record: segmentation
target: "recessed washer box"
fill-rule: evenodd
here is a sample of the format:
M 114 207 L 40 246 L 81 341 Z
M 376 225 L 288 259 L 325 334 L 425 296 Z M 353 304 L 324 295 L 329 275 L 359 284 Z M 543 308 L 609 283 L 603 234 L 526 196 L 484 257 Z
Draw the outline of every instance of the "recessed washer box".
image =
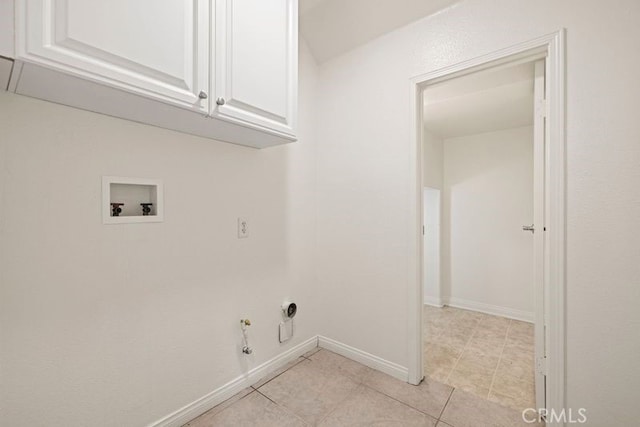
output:
M 163 185 L 161 180 L 154 179 L 108 176 L 102 176 L 102 204 L 103 224 L 146 223 L 163 222 Z

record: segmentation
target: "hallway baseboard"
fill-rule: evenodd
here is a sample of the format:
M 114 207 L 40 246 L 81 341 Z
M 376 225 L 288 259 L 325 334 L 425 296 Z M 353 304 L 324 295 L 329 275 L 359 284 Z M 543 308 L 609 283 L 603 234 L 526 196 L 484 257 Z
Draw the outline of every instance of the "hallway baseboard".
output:
M 462 309 L 476 311 L 484 313 L 532 323 L 534 320 L 534 313 L 530 312 L 482 303 L 478 302 L 455 298 L 444 298 L 443 301 L 444 305 Z
M 424 304 L 427 305 L 436 307 L 441 308 L 445 305 L 443 299 L 439 297 L 424 296 Z

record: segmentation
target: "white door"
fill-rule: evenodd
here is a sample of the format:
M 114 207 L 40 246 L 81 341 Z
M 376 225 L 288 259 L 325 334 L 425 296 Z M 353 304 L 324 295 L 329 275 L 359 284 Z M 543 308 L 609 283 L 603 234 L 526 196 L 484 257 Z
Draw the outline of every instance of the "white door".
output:
M 424 207 L 423 231 L 424 265 L 424 303 L 429 305 L 442 306 L 441 288 L 440 279 L 440 262 L 441 234 L 440 232 L 441 190 L 427 187 L 425 187 L 423 195 Z
M 544 283 L 545 267 L 544 259 L 546 230 L 545 225 L 545 184 L 546 180 L 545 173 L 546 108 L 545 95 L 545 60 L 535 62 L 534 97 L 534 202 L 533 226 L 534 262 L 535 322 L 535 378 L 536 404 L 537 408 L 546 408 L 546 385 L 547 363 L 546 352 L 547 344 L 546 339 L 545 290 Z
M 17 0 L 17 59 L 31 62 L 184 108 L 209 112 L 209 102 L 205 99 L 209 89 L 209 28 L 210 16 L 208 0 L 181 0 L 160 2 L 152 0 Z
M 212 103 L 212 115 L 225 120 L 251 127 L 267 130 L 282 136 L 294 137 L 296 123 L 297 76 L 297 0 L 216 0 L 215 23 L 216 52 L 215 57 L 215 99 Z

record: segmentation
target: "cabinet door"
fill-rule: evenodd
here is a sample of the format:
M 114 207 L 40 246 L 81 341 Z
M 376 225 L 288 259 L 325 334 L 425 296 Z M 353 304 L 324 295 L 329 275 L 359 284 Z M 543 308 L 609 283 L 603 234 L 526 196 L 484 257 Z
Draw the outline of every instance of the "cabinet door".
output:
M 176 0 L 159 2 L 155 0 L 17 0 L 16 20 L 17 24 L 16 41 L 17 59 L 34 63 L 184 108 L 209 112 L 209 100 L 205 100 L 209 85 L 209 46 L 210 13 L 208 0 Z
M 297 37 L 297 0 L 215 0 L 215 97 L 212 101 L 212 116 L 255 128 L 263 129 L 288 138 L 294 138 L 297 112 Z

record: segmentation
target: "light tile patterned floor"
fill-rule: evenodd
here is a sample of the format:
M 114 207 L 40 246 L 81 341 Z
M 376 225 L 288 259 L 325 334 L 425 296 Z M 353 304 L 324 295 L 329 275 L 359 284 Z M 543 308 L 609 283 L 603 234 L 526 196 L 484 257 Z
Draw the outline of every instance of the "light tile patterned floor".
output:
M 425 324 L 425 376 L 484 398 L 518 410 L 535 407 L 534 370 L 534 332 L 532 324 L 491 315 L 448 307 L 440 308 L 425 306 L 424 320 Z
M 485 427 L 512 427 L 532 425 L 523 422 L 520 412 L 427 378 L 420 386 L 413 386 L 326 350 L 317 349 L 299 358 L 254 386 L 247 389 L 188 423 L 188 427 L 237 426 L 257 427 L 304 426 L 368 426 Z

